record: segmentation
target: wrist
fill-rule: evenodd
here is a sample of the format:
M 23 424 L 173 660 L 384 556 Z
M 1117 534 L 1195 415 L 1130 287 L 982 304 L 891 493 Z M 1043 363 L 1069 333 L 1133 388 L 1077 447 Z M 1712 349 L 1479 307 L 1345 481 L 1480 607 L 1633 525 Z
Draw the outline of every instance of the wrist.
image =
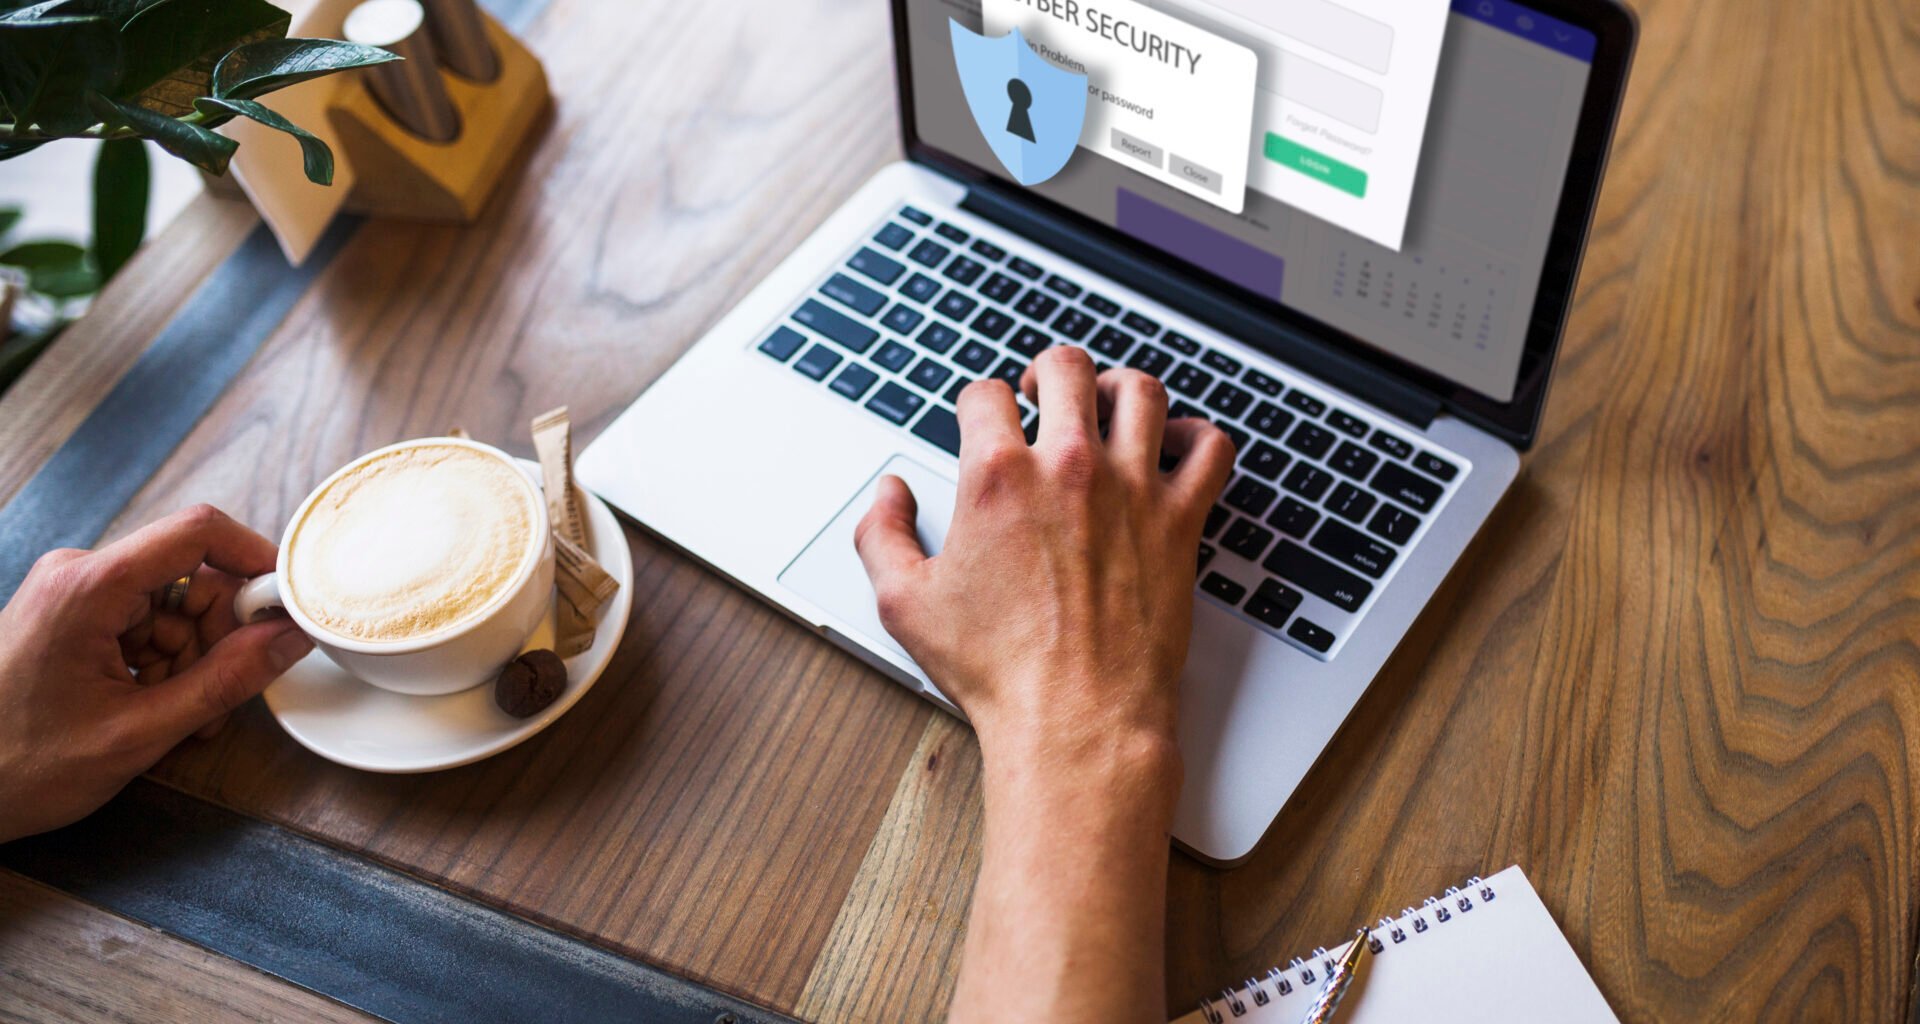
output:
M 1050 804 L 1100 816 L 1122 816 L 1165 829 L 1183 780 L 1183 763 L 1171 724 L 1132 722 L 1122 716 L 1100 717 L 1064 723 L 1037 715 L 994 716 L 974 723 L 982 749 L 985 784 L 989 803 Z

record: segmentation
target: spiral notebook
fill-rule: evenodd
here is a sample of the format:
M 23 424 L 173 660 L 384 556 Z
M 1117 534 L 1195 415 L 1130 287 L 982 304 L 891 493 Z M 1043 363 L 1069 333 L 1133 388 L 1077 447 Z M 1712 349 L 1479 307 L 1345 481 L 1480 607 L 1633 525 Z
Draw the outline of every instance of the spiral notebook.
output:
M 1490 1024 L 1552 1021 L 1561 1024 L 1619 1024 L 1611 1010 L 1520 868 L 1515 865 L 1487 879 L 1476 877 L 1370 928 L 1370 954 L 1334 1018 L 1335 1024 Z M 1323 986 L 1329 968 L 1347 948 L 1344 943 L 1330 951 L 1322 948 L 1213 996 L 1175 1024 L 1297 1024 Z

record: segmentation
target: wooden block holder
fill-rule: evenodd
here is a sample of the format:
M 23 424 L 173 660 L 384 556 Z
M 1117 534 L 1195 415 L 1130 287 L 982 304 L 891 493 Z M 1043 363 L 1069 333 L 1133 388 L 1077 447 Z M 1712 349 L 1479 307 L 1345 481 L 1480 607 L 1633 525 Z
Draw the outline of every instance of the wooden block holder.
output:
M 492 17 L 482 12 L 487 34 L 498 57 L 500 71 L 494 82 L 476 83 L 442 68 L 439 72 L 460 118 L 460 136 L 448 143 L 436 143 L 414 135 L 393 120 L 360 79 L 344 83 L 328 110 L 340 143 L 354 166 L 356 182 L 344 208 L 378 217 L 463 223 L 475 220 L 547 110 L 549 95 L 544 70 L 539 61 Z

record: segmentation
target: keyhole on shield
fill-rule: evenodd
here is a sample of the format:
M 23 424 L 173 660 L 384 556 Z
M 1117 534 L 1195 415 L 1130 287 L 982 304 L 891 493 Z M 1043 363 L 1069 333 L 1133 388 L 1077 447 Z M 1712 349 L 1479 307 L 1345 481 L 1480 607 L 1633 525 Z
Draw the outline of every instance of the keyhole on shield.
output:
M 1008 82 L 1007 91 L 1012 107 L 1006 131 L 1030 142 L 1036 142 L 1029 111 L 1033 101 L 1032 93 L 1027 85 L 1016 77 Z

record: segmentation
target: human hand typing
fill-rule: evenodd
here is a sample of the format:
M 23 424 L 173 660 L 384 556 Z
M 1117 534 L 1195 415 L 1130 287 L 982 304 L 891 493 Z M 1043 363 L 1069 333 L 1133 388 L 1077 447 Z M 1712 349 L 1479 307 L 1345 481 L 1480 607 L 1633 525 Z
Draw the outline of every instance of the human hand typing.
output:
M 312 642 L 285 618 L 242 626 L 233 618 L 233 597 L 245 579 L 274 569 L 275 544 L 209 506 L 197 507 L 162 520 L 96 552 L 61 550 L 42 556 L 0 616 L 0 841 L 63 826 L 95 810 L 187 736 L 213 727 L 311 650 Z M 158 595 L 171 581 L 191 576 L 191 583 L 179 608 L 162 608 Z

